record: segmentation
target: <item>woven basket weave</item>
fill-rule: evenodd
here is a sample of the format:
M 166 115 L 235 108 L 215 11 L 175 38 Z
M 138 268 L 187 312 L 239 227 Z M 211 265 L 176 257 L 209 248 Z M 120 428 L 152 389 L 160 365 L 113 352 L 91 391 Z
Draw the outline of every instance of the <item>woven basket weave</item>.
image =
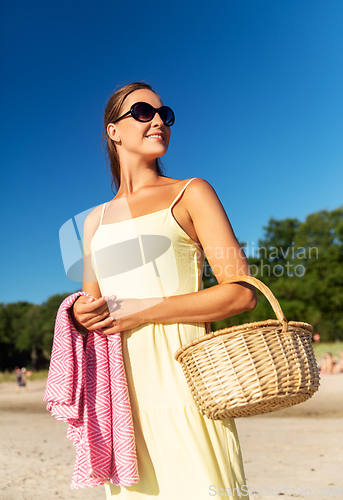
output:
M 179 348 L 174 355 L 176 360 L 180 362 L 196 403 L 201 413 L 209 418 L 218 420 L 256 415 L 271 412 L 295 405 L 308 399 L 319 389 L 319 373 L 311 342 L 312 326 L 306 323 L 291 321 L 287 321 L 277 300 L 268 287 L 252 276 L 240 276 L 224 281 L 223 283 L 245 282 L 253 285 L 263 293 L 271 304 L 277 319 L 243 324 L 212 332 Z

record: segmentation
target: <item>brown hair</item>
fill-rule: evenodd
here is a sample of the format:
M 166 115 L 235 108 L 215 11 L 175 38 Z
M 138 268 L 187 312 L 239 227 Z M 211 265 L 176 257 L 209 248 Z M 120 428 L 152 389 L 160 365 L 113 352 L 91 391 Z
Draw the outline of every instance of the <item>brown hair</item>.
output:
M 120 185 L 120 163 L 119 158 L 114 141 L 107 135 L 107 126 L 118 118 L 119 118 L 121 109 L 124 101 L 128 95 L 137 90 L 146 89 L 151 91 L 157 94 L 150 85 L 142 82 L 134 82 L 123 87 L 116 91 L 110 98 L 107 103 L 104 114 L 104 126 L 102 134 L 102 143 L 106 142 L 106 148 L 111 170 L 112 178 L 111 185 L 118 189 Z M 158 157 L 156 160 L 156 170 L 159 175 L 163 175 L 163 172 L 161 162 Z

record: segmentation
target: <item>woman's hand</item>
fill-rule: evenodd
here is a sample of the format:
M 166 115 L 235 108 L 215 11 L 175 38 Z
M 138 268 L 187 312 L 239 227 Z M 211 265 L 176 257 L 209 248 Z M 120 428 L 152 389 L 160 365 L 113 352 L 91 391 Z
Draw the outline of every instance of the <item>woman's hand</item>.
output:
M 80 296 L 75 302 L 71 309 L 71 313 L 75 326 L 80 333 L 86 333 L 90 330 L 95 330 L 105 328 L 112 324 L 114 320 L 111 316 L 108 307 L 109 297 L 103 297 L 96 299 L 93 297 Z M 111 308 L 114 313 L 116 306 L 112 299 Z
M 113 320 L 113 322 L 101 328 L 104 334 L 109 335 L 120 333 L 126 330 L 135 328 L 147 322 L 144 312 L 148 309 L 163 301 L 163 298 L 132 299 L 119 299 L 114 296 L 109 298 L 107 302 L 108 309 Z

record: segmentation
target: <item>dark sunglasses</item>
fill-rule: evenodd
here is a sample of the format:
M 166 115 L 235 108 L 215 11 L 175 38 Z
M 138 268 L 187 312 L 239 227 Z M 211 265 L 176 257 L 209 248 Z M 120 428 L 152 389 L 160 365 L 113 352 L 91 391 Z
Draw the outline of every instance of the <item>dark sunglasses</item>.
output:
M 147 103 L 143 102 L 139 102 L 132 105 L 129 111 L 120 117 L 116 120 L 110 123 L 114 124 L 123 118 L 131 114 L 134 119 L 141 122 L 148 122 L 152 120 L 156 113 L 158 113 L 164 124 L 164 125 L 169 127 L 173 125 L 175 120 L 175 115 L 171 108 L 167 106 L 163 106 L 159 108 L 155 108 L 151 105 Z

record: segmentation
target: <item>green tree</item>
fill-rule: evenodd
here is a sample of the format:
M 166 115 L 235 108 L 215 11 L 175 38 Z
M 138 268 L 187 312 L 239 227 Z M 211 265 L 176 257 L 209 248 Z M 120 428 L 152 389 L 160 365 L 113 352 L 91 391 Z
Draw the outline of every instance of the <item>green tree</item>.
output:
M 54 331 L 56 315 L 61 304 L 66 297 L 70 295 L 70 293 L 66 293 L 62 294 L 57 294 L 49 298 L 46 302 L 42 304 L 41 309 L 40 339 L 39 347 L 45 359 L 49 360 L 50 358 L 52 346 Z
M 258 255 L 249 258 L 252 274 L 266 284 L 276 296 L 287 319 L 308 322 L 314 327 L 314 331 L 320 333 L 322 340 L 331 341 L 343 338 L 343 206 L 333 211 L 321 211 L 309 215 L 304 222 L 294 219 L 277 220 L 272 217 L 264 230 L 264 236 L 259 242 Z M 234 317 L 212 324 L 213 329 L 221 328 L 246 322 L 265 320 L 275 316 L 267 300 L 258 292 L 258 304 L 255 310 L 239 314 Z
M 304 223 L 300 225 L 296 240 L 297 252 L 296 263 L 303 266 L 304 276 L 298 281 L 294 296 L 306 303 L 308 314 L 314 318 L 310 322 L 321 335 L 323 340 L 343 340 L 343 318 L 342 314 L 343 304 L 343 206 L 330 212 L 325 210 L 309 215 Z
M 61 303 L 70 293 L 57 294 L 49 298 L 46 302 L 41 305 L 37 305 L 26 302 L 21 302 L 5 304 L 0 304 L 0 370 L 10 369 L 11 370 L 17 365 L 24 366 L 28 366 L 34 369 L 46 367 L 50 358 L 52 346 L 56 314 Z
M 25 365 L 30 356 L 29 351 L 25 351 L 25 349 L 18 349 L 17 345 L 18 339 L 22 333 L 25 327 L 25 323 L 24 318 L 26 314 L 32 306 L 32 304 L 25 302 L 16 302 L 18 303 L 1 304 L 0 311 L 0 370 L 13 369 L 17 364 Z

